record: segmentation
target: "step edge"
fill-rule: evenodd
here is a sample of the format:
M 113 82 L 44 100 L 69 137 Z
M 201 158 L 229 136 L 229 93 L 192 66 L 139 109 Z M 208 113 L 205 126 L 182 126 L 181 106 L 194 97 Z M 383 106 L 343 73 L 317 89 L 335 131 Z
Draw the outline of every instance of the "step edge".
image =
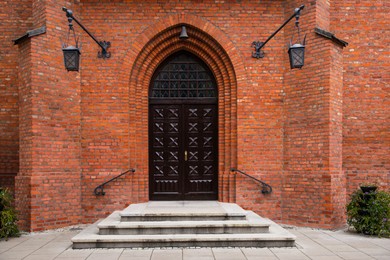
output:
M 176 222 L 169 221 L 169 224 L 162 221 L 156 222 L 147 222 L 149 223 L 141 222 L 143 223 L 138 222 L 134 222 L 102 223 L 98 224 L 98 229 L 116 228 L 120 229 L 121 228 L 126 228 L 130 229 L 137 228 L 146 228 L 144 229 L 151 228 L 186 228 L 209 227 L 268 227 L 271 225 L 268 223 L 249 223 L 251 222 L 233 223 L 226 222 L 218 223 L 214 222 L 202 223 L 202 221 L 196 221 Z
M 74 243 L 80 243 L 103 242 L 146 242 L 150 241 L 161 242 L 169 242 L 176 241 L 174 242 L 185 241 L 295 241 L 296 237 L 292 235 L 286 236 L 271 234 L 257 233 L 259 234 L 191 234 L 185 234 L 163 235 L 92 235 L 80 237 L 75 237 L 70 240 Z

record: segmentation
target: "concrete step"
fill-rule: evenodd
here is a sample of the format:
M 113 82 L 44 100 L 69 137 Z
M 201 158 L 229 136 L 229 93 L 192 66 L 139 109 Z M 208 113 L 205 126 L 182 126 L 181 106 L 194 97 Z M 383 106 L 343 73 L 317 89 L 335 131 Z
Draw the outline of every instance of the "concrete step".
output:
M 175 234 L 153 235 L 99 235 L 98 222 L 92 225 L 74 237 L 72 239 L 74 249 L 99 248 L 137 248 L 174 247 L 291 247 L 295 245 L 295 236 L 290 233 L 268 219 L 270 224 L 269 233 L 234 234 Z
M 116 211 L 104 220 L 97 222 L 84 230 L 72 239 L 74 248 L 118 248 L 151 247 L 272 247 L 282 247 L 293 246 L 295 242 L 295 237 L 275 223 L 268 219 L 263 218 L 251 211 L 245 211 L 236 204 L 213 201 L 166 201 L 162 202 L 151 202 L 131 205 L 123 211 Z
M 137 222 L 142 221 L 205 221 L 228 220 L 246 220 L 246 213 L 242 208 L 235 204 L 229 203 L 223 203 L 215 201 L 162 201 L 156 202 L 152 201 L 147 203 L 133 204 L 120 212 L 121 220 L 123 222 L 133 221 Z
M 167 221 L 123 222 L 120 221 L 120 212 L 118 211 L 113 213 L 108 217 L 98 224 L 99 234 L 102 235 L 144 235 L 167 234 L 225 234 L 260 233 L 264 233 L 268 232 L 270 224 L 257 217 L 259 217 L 254 213 L 247 213 L 246 220 L 199 220 Z

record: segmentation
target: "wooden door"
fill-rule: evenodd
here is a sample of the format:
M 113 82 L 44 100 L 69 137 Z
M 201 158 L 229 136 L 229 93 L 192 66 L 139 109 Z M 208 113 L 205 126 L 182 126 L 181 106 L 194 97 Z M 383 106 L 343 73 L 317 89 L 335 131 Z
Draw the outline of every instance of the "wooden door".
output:
M 218 110 L 214 80 L 210 71 L 206 71 L 207 67 L 199 60 L 187 53 L 179 53 L 167 61 L 156 74 L 152 83 L 149 111 L 149 185 L 150 200 L 216 200 L 218 196 Z M 194 82 L 197 88 L 191 87 Z M 194 73 L 193 78 L 188 74 Z M 187 74 L 184 78 L 182 73 Z

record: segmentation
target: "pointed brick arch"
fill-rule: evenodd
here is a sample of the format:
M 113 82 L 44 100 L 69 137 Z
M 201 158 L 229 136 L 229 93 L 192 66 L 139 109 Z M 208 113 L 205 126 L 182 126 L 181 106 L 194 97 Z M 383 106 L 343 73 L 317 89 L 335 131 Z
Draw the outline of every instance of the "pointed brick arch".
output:
M 174 15 L 160 20 L 146 29 L 132 45 L 119 69 L 123 79 L 127 80 L 129 89 L 130 133 L 130 164 L 137 168 L 137 173 L 134 177 L 132 190 L 140 202 L 148 200 L 148 116 L 148 88 L 153 74 L 157 67 L 168 57 L 177 51 L 184 50 L 192 53 L 203 60 L 209 67 L 214 75 L 218 86 L 219 128 L 219 201 L 235 201 L 235 191 L 234 176 L 229 175 L 229 168 L 237 164 L 237 87 L 246 84 L 246 73 L 240 57 L 233 44 L 219 29 L 210 23 L 198 17 L 186 14 L 186 15 Z M 189 39 L 183 41 L 178 38 L 182 25 L 186 25 Z

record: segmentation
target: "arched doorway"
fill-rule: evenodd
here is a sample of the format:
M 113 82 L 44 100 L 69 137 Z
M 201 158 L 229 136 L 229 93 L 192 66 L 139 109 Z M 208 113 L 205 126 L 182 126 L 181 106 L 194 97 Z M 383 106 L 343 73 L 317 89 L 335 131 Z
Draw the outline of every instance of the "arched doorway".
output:
M 170 55 L 156 70 L 151 80 L 149 92 L 149 199 L 154 200 L 218 200 L 218 97 L 216 81 L 212 72 L 202 60 L 189 52 L 181 51 Z

